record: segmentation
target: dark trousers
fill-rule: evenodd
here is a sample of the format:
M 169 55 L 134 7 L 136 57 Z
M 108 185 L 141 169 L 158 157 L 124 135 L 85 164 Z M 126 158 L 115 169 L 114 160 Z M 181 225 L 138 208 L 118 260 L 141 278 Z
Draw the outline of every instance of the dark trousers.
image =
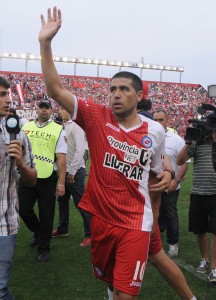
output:
M 81 199 L 84 192 L 85 187 L 85 183 L 86 169 L 84 168 L 80 168 L 77 172 L 75 176 L 75 182 L 73 183 L 69 183 L 66 179 L 66 186 L 65 195 L 61 197 L 58 197 L 59 207 L 59 223 L 58 230 L 63 233 L 64 233 L 68 232 L 69 220 L 69 202 L 71 195 L 72 195 L 75 206 L 79 211 L 83 220 L 84 228 L 84 233 L 85 237 L 90 237 L 90 219 L 91 217 L 89 213 L 77 207 Z
M 28 229 L 34 233 L 38 238 L 38 253 L 46 252 L 50 252 L 50 244 L 52 236 L 53 223 L 54 217 L 56 197 L 56 190 L 57 176 L 56 172 L 52 172 L 54 173 L 48 178 L 44 179 L 37 179 L 37 183 L 35 187 L 31 188 L 27 187 L 20 183 L 18 191 L 19 199 L 19 211 L 20 215 Z M 34 207 L 37 200 L 38 206 L 38 216 L 35 214 Z
M 167 230 L 167 243 L 171 245 L 173 245 L 179 242 L 179 223 L 177 209 L 177 201 L 179 193 L 179 189 L 175 191 L 170 193 L 163 192 L 161 196 L 161 203 L 159 217 L 158 221 L 161 233 L 162 232 L 166 230 Z

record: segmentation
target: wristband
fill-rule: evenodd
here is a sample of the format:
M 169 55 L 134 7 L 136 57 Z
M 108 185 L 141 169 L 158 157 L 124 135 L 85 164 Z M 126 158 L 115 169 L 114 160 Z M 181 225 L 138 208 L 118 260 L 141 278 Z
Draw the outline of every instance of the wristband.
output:
M 66 185 L 62 184 L 58 184 L 58 186 L 60 186 L 64 187 Z
M 180 185 L 181 179 L 180 178 L 175 177 L 174 179 L 178 185 L 179 183 Z
M 172 177 L 173 180 L 175 177 L 175 172 L 171 169 L 164 169 L 164 171 L 166 171 L 170 173 Z

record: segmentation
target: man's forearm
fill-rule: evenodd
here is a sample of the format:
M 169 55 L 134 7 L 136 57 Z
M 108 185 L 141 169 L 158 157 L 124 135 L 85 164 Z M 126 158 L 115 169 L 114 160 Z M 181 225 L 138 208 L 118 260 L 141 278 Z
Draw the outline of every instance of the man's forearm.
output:
M 43 74 L 47 92 L 49 96 L 58 101 L 58 89 L 63 87 L 62 85 L 53 60 L 51 44 L 51 41 L 43 41 L 45 42 L 40 42 L 41 64 L 42 72 Z
M 176 175 L 175 177 L 181 180 L 183 179 L 188 169 L 188 163 L 185 163 L 181 165 L 179 171 Z
M 20 167 L 19 168 L 20 176 L 23 183 L 28 186 L 31 187 L 35 185 L 37 180 L 37 173 L 35 169 L 33 168 L 31 168 L 25 164 L 24 164 Z
M 190 146 L 191 145 L 186 144 L 185 145 L 179 153 L 176 160 L 177 165 L 181 165 L 185 163 L 190 157 L 188 151 L 188 150 Z
M 58 178 L 58 184 L 63 185 L 65 184 L 66 172 L 66 155 L 64 154 L 57 154 L 56 157 L 57 155 L 57 159 L 56 163 L 57 161 L 58 173 L 59 173 Z

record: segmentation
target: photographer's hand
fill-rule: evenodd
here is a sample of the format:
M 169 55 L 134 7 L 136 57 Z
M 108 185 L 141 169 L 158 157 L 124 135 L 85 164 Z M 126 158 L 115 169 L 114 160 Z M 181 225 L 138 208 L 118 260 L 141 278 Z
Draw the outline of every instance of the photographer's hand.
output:
M 215 142 L 216 142 L 216 130 L 213 130 L 212 135 L 212 141 Z

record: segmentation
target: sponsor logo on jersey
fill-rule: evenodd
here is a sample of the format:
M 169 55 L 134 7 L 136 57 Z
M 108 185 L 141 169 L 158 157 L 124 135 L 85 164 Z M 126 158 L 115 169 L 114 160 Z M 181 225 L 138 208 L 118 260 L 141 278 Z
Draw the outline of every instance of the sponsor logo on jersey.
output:
M 144 146 L 144 147 L 148 149 L 152 147 L 152 139 L 150 137 L 146 136 L 145 135 L 142 139 L 142 141 L 141 141 Z
M 109 168 L 117 170 L 125 175 L 128 179 L 135 180 L 140 180 L 144 179 L 142 177 L 144 170 L 144 169 L 138 166 L 129 164 L 125 162 L 118 160 L 115 154 L 111 154 L 107 152 L 106 151 L 105 156 L 103 166 Z
M 120 132 L 120 128 L 118 128 L 113 125 L 109 123 L 106 123 L 106 126 L 109 127 L 114 130 L 118 132 Z
M 123 142 L 119 141 L 113 137 L 111 136 L 109 136 L 107 137 L 109 142 L 111 146 L 112 147 L 114 148 L 122 151 L 125 152 L 137 155 L 139 154 L 140 149 L 138 148 L 134 145 L 130 146 L 132 145 L 127 144 L 127 142 Z

